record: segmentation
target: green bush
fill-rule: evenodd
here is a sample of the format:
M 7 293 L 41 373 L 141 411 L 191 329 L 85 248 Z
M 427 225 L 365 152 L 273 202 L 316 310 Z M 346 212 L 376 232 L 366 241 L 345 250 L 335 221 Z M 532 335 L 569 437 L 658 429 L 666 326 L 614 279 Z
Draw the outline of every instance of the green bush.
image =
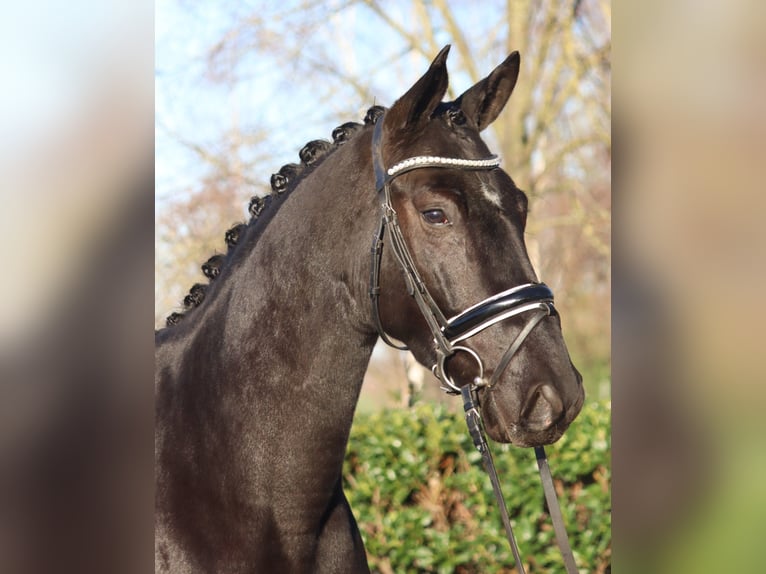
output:
M 453 413 L 442 407 L 422 403 L 411 410 L 389 410 L 357 416 L 352 430 L 344 468 L 344 487 L 364 538 L 372 571 L 382 573 L 514 573 L 513 559 L 495 502 L 490 482 L 481 465 L 481 457 L 470 440 L 462 414 Z M 611 560 L 610 439 L 610 401 L 588 403 L 562 439 L 546 449 L 574 554 L 581 572 L 604 573 Z M 533 450 L 490 443 L 525 566 L 528 572 L 564 572 L 549 516 L 545 513 L 544 497 Z

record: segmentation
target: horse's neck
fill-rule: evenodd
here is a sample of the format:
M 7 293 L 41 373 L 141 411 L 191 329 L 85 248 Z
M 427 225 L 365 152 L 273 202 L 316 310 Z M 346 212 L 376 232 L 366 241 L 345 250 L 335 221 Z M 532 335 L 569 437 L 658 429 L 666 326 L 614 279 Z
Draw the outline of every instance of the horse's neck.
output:
M 183 356 L 191 380 L 180 383 L 193 406 L 185 416 L 184 431 L 204 433 L 195 446 L 211 465 L 224 460 L 241 485 L 252 490 L 241 495 L 265 500 L 285 489 L 292 490 L 291 502 L 302 504 L 299 488 L 310 485 L 310 497 L 336 485 L 363 376 L 377 336 L 369 324 L 369 300 L 365 291 L 369 270 L 368 247 L 378 214 L 370 175 L 359 172 L 333 176 L 338 164 L 347 166 L 360 151 L 342 148 L 327 159 L 286 199 L 249 253 L 218 279 L 217 291 L 201 308 Z

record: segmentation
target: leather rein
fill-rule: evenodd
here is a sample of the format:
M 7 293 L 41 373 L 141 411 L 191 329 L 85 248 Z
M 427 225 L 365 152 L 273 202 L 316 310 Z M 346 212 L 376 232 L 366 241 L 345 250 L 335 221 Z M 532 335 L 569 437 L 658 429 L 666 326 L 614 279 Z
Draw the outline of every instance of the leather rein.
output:
M 543 283 L 529 283 L 513 287 L 490 297 L 448 319 L 430 294 L 414 262 L 398 222 L 397 214 L 393 207 L 391 195 L 391 182 L 400 175 L 420 168 L 433 168 L 488 171 L 499 168 L 500 160 L 496 155 L 481 159 L 450 158 L 435 156 L 417 156 L 402 161 L 387 170 L 382 157 L 383 114 L 375 122 L 372 140 L 372 154 L 376 191 L 383 199 L 381 220 L 371 248 L 370 294 L 375 325 L 380 336 L 385 343 L 399 350 L 408 349 L 393 342 L 383 329 L 379 309 L 381 265 L 386 229 L 389 233 L 391 250 L 403 273 L 408 293 L 415 301 L 432 334 L 436 353 L 436 361 L 432 368 L 433 373 L 442 382 L 442 389 L 449 394 L 460 394 L 463 399 L 466 420 L 470 434 L 476 447 L 480 452 L 497 500 L 503 523 L 519 573 L 526 574 L 515 539 L 498 477 L 484 432 L 477 404 L 477 390 L 483 387 L 490 388 L 498 382 L 499 378 L 534 327 L 545 317 L 556 313 L 552 291 Z M 488 381 L 484 375 L 484 365 L 478 354 L 463 342 L 500 321 L 531 312 L 529 319 L 504 354 Z M 564 559 L 567 573 L 574 574 L 578 572 L 567 536 L 544 448 L 535 446 L 537 462 L 558 545 Z M 478 374 L 471 383 L 458 386 L 447 372 L 446 360 L 458 352 L 464 352 L 472 357 L 478 365 Z

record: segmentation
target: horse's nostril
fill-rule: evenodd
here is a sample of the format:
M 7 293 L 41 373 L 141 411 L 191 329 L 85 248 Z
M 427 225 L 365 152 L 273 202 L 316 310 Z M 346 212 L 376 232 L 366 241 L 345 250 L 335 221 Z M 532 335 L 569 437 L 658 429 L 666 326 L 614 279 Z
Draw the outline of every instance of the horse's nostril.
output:
M 542 384 L 534 390 L 522 412 L 522 418 L 521 422 L 527 429 L 541 431 L 550 428 L 559 418 L 563 410 L 563 403 L 557 391 L 550 384 Z

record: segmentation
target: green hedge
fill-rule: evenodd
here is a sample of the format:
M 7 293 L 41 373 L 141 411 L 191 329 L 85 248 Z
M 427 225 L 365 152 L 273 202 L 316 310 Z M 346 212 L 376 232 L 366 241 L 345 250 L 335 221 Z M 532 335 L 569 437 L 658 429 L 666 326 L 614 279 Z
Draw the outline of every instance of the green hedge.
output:
M 356 416 L 344 467 L 344 488 L 363 535 L 373 573 L 514 573 L 513 559 L 494 500 L 491 484 L 481 465 L 481 458 L 470 440 L 462 415 L 438 406 L 421 404 L 410 410 L 389 410 Z M 611 561 L 610 438 L 610 401 L 588 403 L 559 443 L 546 448 L 579 571 L 604 573 Z M 544 508 L 544 497 L 533 450 L 490 443 L 527 572 L 564 572 L 550 520 Z

